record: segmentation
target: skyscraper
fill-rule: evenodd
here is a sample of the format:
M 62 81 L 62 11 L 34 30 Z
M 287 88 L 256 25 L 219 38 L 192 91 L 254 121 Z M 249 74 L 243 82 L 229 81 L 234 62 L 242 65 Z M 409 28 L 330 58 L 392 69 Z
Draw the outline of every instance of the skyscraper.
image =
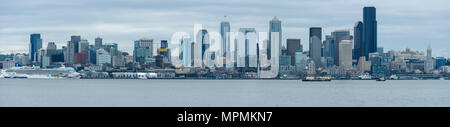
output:
M 222 40 L 221 47 L 222 52 L 222 56 L 225 56 L 228 51 L 230 51 L 230 34 L 229 36 L 230 28 L 230 24 L 228 20 L 227 22 L 225 18 L 220 24 L 220 28 Z M 226 19 L 226 16 L 225 17 Z
M 314 62 L 315 63 L 315 67 L 321 67 L 322 65 L 321 59 L 322 53 L 321 55 L 322 41 L 321 42 L 322 34 L 322 28 L 320 27 L 311 27 L 310 29 L 309 44 L 310 50 L 309 48 L 310 57 Z
M 96 51 L 96 63 L 97 65 L 106 64 L 111 64 L 111 56 L 107 51 L 103 49 L 100 49 Z
M 333 36 L 329 35 L 326 35 L 326 38 L 325 43 L 326 41 L 324 48 L 325 52 L 324 50 L 325 53 L 324 55 L 327 59 L 329 57 L 334 58 L 334 40 Z
M 30 62 L 32 62 L 32 63 L 37 61 L 38 53 L 39 49 L 43 48 L 42 47 L 42 42 L 41 35 L 39 34 L 31 34 L 30 37 L 30 48 L 29 50 Z
M 256 32 L 255 28 L 241 28 L 240 27 L 239 32 L 242 32 L 245 37 L 245 44 L 244 55 L 245 59 L 244 57 L 245 63 L 244 61 L 245 67 L 249 67 L 250 63 L 249 57 L 250 53 L 250 48 L 249 50 L 250 44 L 251 43 L 248 37 L 249 32 L 250 33 L 252 33 L 256 34 Z
M 95 39 L 95 47 L 99 47 L 97 48 L 102 47 L 103 43 L 102 41 L 103 39 L 99 37 L 98 37 L 96 38 Z
M 302 50 L 301 47 L 302 47 L 301 44 L 301 39 L 287 39 L 287 45 L 288 55 L 291 56 L 291 63 L 289 63 L 293 66 L 297 65 L 296 64 L 295 61 L 296 63 L 296 53 L 299 49 L 300 51 Z
M 282 36 L 282 34 L 281 21 L 275 17 L 269 22 L 269 39 L 267 47 L 267 58 L 270 59 L 271 59 L 271 51 L 274 49 L 271 47 L 274 47 L 273 44 L 277 44 L 273 42 L 276 41 L 272 39 L 272 35 L 274 34 L 278 34 L 279 38 L 279 40 L 277 40 L 279 44 L 279 47 L 278 52 L 281 52 Z M 274 33 L 277 32 L 279 33 Z
M 339 44 L 339 66 L 340 66 L 346 69 L 351 69 L 352 65 L 352 49 L 353 45 L 351 40 L 342 40 Z
M 434 61 L 433 63 L 432 53 L 432 49 L 430 44 L 427 49 L 426 59 L 425 63 L 425 67 L 424 69 L 426 73 L 430 73 L 433 69 L 434 67 L 433 65 Z
M 202 54 L 201 55 L 198 59 L 200 59 L 202 62 L 204 59 L 204 55 L 207 48 L 208 50 L 209 46 L 209 35 L 207 30 L 205 29 L 201 29 L 198 34 L 197 37 L 197 41 L 195 42 L 199 45 L 199 49 L 201 45 L 201 50 L 198 50 L 202 52 L 198 54 L 198 55 Z M 192 50 L 192 52 L 197 52 L 194 50 Z M 194 46 L 193 44 L 192 46 L 196 47 Z M 192 56 L 194 55 L 193 53 Z M 194 60 L 196 59 L 191 59 Z M 193 58 L 195 58 L 194 56 Z M 201 65 L 203 65 L 202 63 Z
M 355 24 L 354 29 L 354 44 L 353 55 L 353 59 L 357 59 L 359 62 L 359 58 L 365 54 L 362 52 L 363 46 L 363 39 L 362 41 L 363 33 L 363 23 L 360 21 L 359 21 Z M 367 57 L 368 56 L 364 57 L 367 58 Z
M 363 12 L 363 52 L 367 60 L 369 57 L 368 53 L 377 52 L 377 27 L 376 12 L 376 8 L 374 7 L 364 7 Z
M 81 36 L 71 36 L 71 41 L 74 45 L 74 53 L 78 53 L 79 51 L 79 43 L 81 40 Z
M 332 34 L 334 42 L 334 52 L 333 57 L 334 55 L 334 61 L 335 65 L 338 65 L 339 67 L 339 56 L 340 58 L 339 52 L 340 54 L 339 47 L 339 42 L 340 44 L 342 40 L 352 40 L 352 36 L 350 35 L 350 31 L 348 30 L 339 30 L 332 32 Z
M 140 62 L 138 63 L 142 64 L 146 63 L 146 58 L 150 58 L 153 57 L 153 39 L 149 39 L 143 38 L 139 40 L 136 40 L 134 43 L 134 50 L 133 54 L 135 61 L 136 62 Z

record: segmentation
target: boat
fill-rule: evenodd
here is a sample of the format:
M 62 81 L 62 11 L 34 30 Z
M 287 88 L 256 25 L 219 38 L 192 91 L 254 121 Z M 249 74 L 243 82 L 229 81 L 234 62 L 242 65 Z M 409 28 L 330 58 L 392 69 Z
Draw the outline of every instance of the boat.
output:
M 389 79 L 396 80 L 400 79 L 399 78 L 399 77 L 395 75 L 391 75 Z
M 317 77 L 307 76 L 309 77 L 305 77 L 302 81 L 310 82 L 311 81 L 331 81 L 331 77 Z
M 383 76 L 382 78 L 379 78 L 375 81 L 386 81 L 386 80 Z
M 361 80 L 371 80 L 372 78 L 369 74 L 366 74 L 358 76 Z
M 37 78 L 41 79 L 41 78 L 45 79 L 56 78 L 79 78 L 81 77 L 80 73 L 76 72 L 73 68 L 63 66 L 63 67 L 58 68 L 54 68 L 44 69 L 37 67 L 15 67 L 10 69 L 6 69 L 3 73 L 4 77 L 7 78 Z

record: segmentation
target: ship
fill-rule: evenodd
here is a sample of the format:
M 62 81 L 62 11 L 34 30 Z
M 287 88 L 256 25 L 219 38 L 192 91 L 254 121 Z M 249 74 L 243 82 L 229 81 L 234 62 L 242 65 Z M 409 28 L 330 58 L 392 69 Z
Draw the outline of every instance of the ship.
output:
M 307 76 L 309 77 L 305 77 L 302 81 L 331 81 L 331 77 L 317 77 Z
M 45 69 L 37 67 L 16 67 L 8 69 L 2 70 L 2 74 L 1 74 L 3 78 L 22 78 L 41 79 L 64 78 L 74 78 L 79 79 L 81 76 L 81 74 L 77 72 L 72 68 L 62 66 L 64 67 L 55 68 L 51 68 Z
M 383 76 L 382 78 L 379 78 L 375 81 L 386 81 L 386 80 Z

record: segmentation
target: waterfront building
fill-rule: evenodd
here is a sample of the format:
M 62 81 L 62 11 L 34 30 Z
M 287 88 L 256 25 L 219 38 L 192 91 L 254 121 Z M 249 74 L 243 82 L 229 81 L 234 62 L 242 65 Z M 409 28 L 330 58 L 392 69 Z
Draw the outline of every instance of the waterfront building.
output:
M 309 75 L 313 75 L 316 74 L 315 64 L 313 60 L 310 60 L 308 64 L 308 73 Z
M 2 69 L 9 69 L 15 67 L 15 61 L 11 59 L 8 58 L 3 61 L 0 61 L 0 62 L 2 65 Z

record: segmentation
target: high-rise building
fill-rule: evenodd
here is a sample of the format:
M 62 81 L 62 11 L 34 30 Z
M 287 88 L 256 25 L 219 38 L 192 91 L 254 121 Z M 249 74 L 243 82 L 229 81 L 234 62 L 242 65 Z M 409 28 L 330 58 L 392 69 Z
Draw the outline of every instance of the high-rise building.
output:
M 339 52 L 340 54 L 339 46 L 339 42 L 340 44 L 342 40 L 351 40 L 353 39 L 351 35 L 350 36 L 350 31 L 348 30 L 338 30 L 333 32 L 332 33 L 332 34 L 334 42 L 334 55 L 333 53 L 335 65 L 339 66 L 339 62 L 340 60 L 339 56 L 340 58 Z
M 221 44 L 222 56 L 225 56 L 228 51 L 230 51 L 230 35 L 229 33 L 231 29 L 230 26 L 230 22 L 225 19 L 220 23 L 220 28 L 222 40 Z M 226 19 L 226 16 L 225 17 Z
M 68 41 L 67 43 L 67 47 L 65 51 L 65 63 L 68 65 L 73 65 L 74 63 L 74 57 L 76 53 L 75 50 L 75 43 L 71 41 Z
M 271 59 L 272 55 L 271 53 L 273 49 L 274 46 L 273 45 L 278 43 L 275 43 L 275 41 L 278 41 L 279 48 L 275 50 L 277 50 L 279 52 L 281 51 L 282 43 L 282 30 L 281 21 L 275 17 L 269 22 L 269 39 L 267 49 L 267 58 L 270 59 Z M 274 34 L 278 34 L 279 39 L 277 40 L 272 39 L 272 37 Z
M 295 57 L 296 57 L 295 60 L 296 66 L 295 64 L 296 68 L 296 71 L 299 73 L 303 72 L 305 70 L 308 63 L 307 62 L 308 59 L 306 54 L 305 54 L 301 51 L 297 51 Z
M 309 52 L 310 58 L 314 61 L 316 69 L 317 68 L 322 66 L 321 58 L 322 54 L 322 28 L 320 27 L 312 27 L 310 28 L 309 43 Z
M 146 58 L 150 58 L 153 57 L 153 39 L 149 39 L 143 38 L 139 40 L 136 40 L 134 43 L 134 50 L 133 54 L 135 61 L 141 64 L 147 63 L 146 62 Z
M 181 40 L 181 49 L 180 56 L 184 67 L 191 67 L 191 47 L 192 39 L 188 37 L 183 37 Z
M 363 23 L 360 21 L 359 21 L 355 24 L 354 29 L 354 40 L 353 59 L 357 59 L 359 62 L 359 58 L 364 55 L 362 51 L 363 47 L 363 39 L 362 41 L 363 33 Z
M 239 32 L 242 32 L 245 37 L 244 36 L 245 40 L 245 44 L 244 57 L 244 61 L 245 67 L 250 67 L 250 62 L 249 58 L 250 54 L 250 43 L 252 43 L 253 44 L 249 38 L 249 34 L 252 33 L 252 34 L 256 34 L 256 32 L 255 28 L 241 28 L 240 27 Z M 256 43 L 255 41 L 254 43 Z
M 365 57 L 366 55 L 366 59 L 370 57 L 369 56 L 368 54 L 373 52 L 377 52 L 377 27 L 376 12 L 376 8 L 374 7 L 364 7 L 363 12 L 363 52 Z
M 324 50 L 324 56 L 325 58 L 329 58 L 329 57 L 334 59 L 334 40 L 333 36 L 329 35 L 326 35 L 325 43 L 324 48 L 325 52 Z
M 427 49 L 426 59 L 425 63 L 425 67 L 424 69 L 426 73 L 430 73 L 433 69 L 434 67 L 433 65 L 434 61 L 433 63 L 432 53 L 432 49 L 430 44 Z
M 38 50 L 42 48 L 42 42 L 41 35 L 39 34 L 31 34 L 30 37 L 30 48 L 29 50 L 30 62 L 34 63 L 35 62 L 39 60 L 37 60 L 38 54 Z
M 353 45 L 351 40 L 342 40 L 339 44 L 339 66 L 344 68 L 347 69 L 351 69 L 352 67 L 352 49 Z
M 205 52 L 209 47 L 209 35 L 207 30 L 205 29 L 201 29 L 198 34 L 197 36 L 197 40 L 196 43 L 200 45 L 199 48 L 201 45 L 201 50 L 198 50 L 202 52 L 197 55 L 201 55 L 200 54 L 202 55 L 198 58 L 202 61 L 204 60 L 204 56 Z M 195 50 L 191 50 L 194 52 L 195 52 Z M 192 46 L 196 47 L 193 45 L 192 45 Z M 193 58 L 192 60 L 194 60 Z
M 87 62 L 86 63 L 87 59 L 87 54 L 84 52 L 79 52 L 75 54 L 75 59 L 74 64 L 76 64 L 85 65 Z
M 293 66 L 297 65 L 296 64 L 296 53 L 298 50 L 302 51 L 301 40 L 302 39 L 288 39 L 286 40 L 287 44 L 287 48 L 288 52 L 287 54 L 291 57 L 291 63 L 289 63 Z
M 80 40 L 79 45 L 78 52 L 85 52 L 83 53 L 88 54 L 89 50 L 89 42 L 86 40 Z
M 47 45 L 47 56 L 51 57 L 52 55 L 56 54 L 57 48 L 56 44 L 54 43 L 56 42 L 49 42 Z
M 111 56 L 107 51 L 103 49 L 100 49 L 96 51 L 96 63 L 97 65 L 106 64 L 111 64 Z
M 71 41 L 74 45 L 74 53 L 78 53 L 79 51 L 79 43 L 81 40 L 81 36 L 71 36 Z
M 99 37 L 95 38 L 95 47 L 99 47 L 97 48 L 102 47 L 103 43 L 103 39 Z

